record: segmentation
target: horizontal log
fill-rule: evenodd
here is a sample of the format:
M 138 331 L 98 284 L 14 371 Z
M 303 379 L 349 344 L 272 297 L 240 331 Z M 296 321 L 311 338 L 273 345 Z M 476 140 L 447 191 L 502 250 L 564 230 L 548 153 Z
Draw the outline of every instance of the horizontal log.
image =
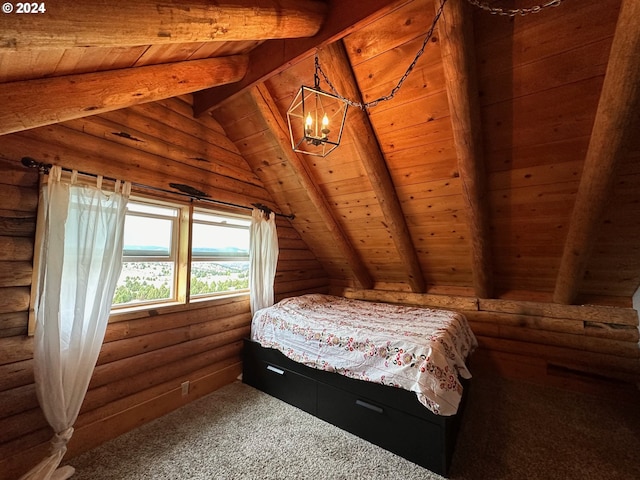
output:
M 598 322 L 592 322 L 586 321 L 584 326 L 584 330 L 586 335 L 603 338 L 607 338 L 637 343 L 640 339 L 640 334 L 637 327 L 633 326 L 613 324 L 609 324 Z
M 251 184 L 260 185 L 260 181 L 252 172 L 231 166 L 227 166 L 218 156 L 205 157 L 203 153 L 195 148 L 199 146 L 192 139 L 191 144 L 180 146 L 175 145 L 165 138 L 161 138 L 157 132 L 151 131 L 140 131 L 126 125 L 121 125 L 99 116 L 92 117 L 65 122 L 65 126 L 72 129 L 94 137 L 101 140 L 105 140 L 148 153 L 170 159 L 192 168 L 196 168 L 211 173 L 228 177 Z M 218 152 L 223 150 L 218 148 Z
M 31 282 L 32 272 L 33 270 L 31 262 L 19 261 L 0 261 L 0 287 L 30 286 Z
M 222 319 L 215 319 L 205 322 L 189 325 L 189 337 L 192 339 L 196 339 L 213 335 L 222 334 L 228 331 L 234 331 L 248 327 L 251 323 L 251 316 L 250 312 L 247 312 Z
M 89 387 L 94 388 L 104 386 L 129 376 L 141 373 L 151 368 L 159 368 L 164 365 L 223 346 L 239 340 L 249 333 L 247 327 L 240 328 L 201 338 L 194 340 L 173 345 L 160 349 L 97 366 L 92 377 Z
M 507 339 L 502 339 L 476 335 L 481 348 L 496 351 L 530 356 L 545 359 L 548 363 L 561 362 L 565 365 L 573 365 L 576 370 L 588 371 L 595 368 L 608 371 L 608 378 L 621 378 L 628 381 L 629 376 L 634 376 L 636 380 L 640 379 L 640 363 L 637 359 L 584 351 L 548 345 L 544 345 Z
M 308 0 L 278 0 L 262 1 L 258 4 L 247 0 L 228 0 L 224 2 L 210 2 L 202 0 L 190 0 L 178 3 L 149 0 L 139 0 L 123 3 L 98 3 L 88 0 L 59 0 L 52 4 L 47 4 L 46 15 L 28 15 L 29 19 L 24 19 L 22 15 L 5 15 L 3 19 L 3 29 L 0 35 L 0 50 L 17 51 L 58 48 L 150 45 L 218 41 L 263 40 L 279 38 L 311 37 L 318 31 L 324 19 L 327 6 L 324 2 Z
M 319 287 L 311 289 L 300 290 L 288 292 L 284 292 L 274 291 L 274 297 L 276 303 L 286 298 L 296 297 L 302 295 L 315 293 L 322 294 L 330 294 L 328 285 L 327 287 Z
M 506 313 L 510 313 L 557 318 L 564 318 L 615 324 L 638 326 L 638 314 L 635 309 L 586 305 L 582 306 L 566 305 L 561 305 L 550 303 L 542 303 L 522 301 L 500 300 L 481 300 L 479 302 L 479 309 L 482 311 L 488 311 Z
M 48 126 L 3 137 L 3 148 L 19 158 L 25 155 L 44 161 L 58 163 L 60 159 L 64 159 L 63 167 L 72 168 L 85 172 L 102 174 L 107 177 L 124 179 L 152 187 L 167 189 L 169 183 L 184 183 L 207 193 L 217 200 L 245 205 L 255 201 L 268 204 L 268 195 L 264 188 L 219 175 L 209 175 L 202 169 L 190 168 L 162 157 L 139 151 L 111 142 L 97 141 L 92 137 L 68 128 L 61 124 Z M 118 162 L 114 159 L 127 159 Z M 144 188 L 142 192 L 149 194 Z
M 164 348 L 173 345 L 185 342 L 189 340 L 189 327 L 186 326 L 178 328 L 157 332 L 146 335 L 133 337 L 107 343 L 104 344 L 101 350 L 97 361 L 97 365 L 103 365 L 108 363 Z
M 54 433 L 52 429 L 48 425 L 29 433 L 25 434 L 18 437 L 11 441 L 4 443 L 0 443 L 0 472 L 6 475 L 4 478 L 9 479 L 14 479 L 27 472 L 30 467 L 34 465 L 47 455 L 50 450 L 50 441 Z M 23 455 L 29 459 L 24 459 Z
M 0 392 L 34 383 L 33 363 L 33 359 L 29 357 L 29 359 L 3 365 L 0 365 Z
M 229 166 L 239 169 L 246 163 L 237 151 L 229 149 L 230 140 L 226 137 L 210 135 L 210 131 L 204 129 L 198 124 L 193 125 L 182 122 L 179 129 L 177 123 L 168 121 L 172 112 L 166 109 L 163 116 L 151 114 L 155 112 L 148 113 L 151 106 L 157 106 L 153 110 L 162 110 L 157 101 L 135 107 L 105 113 L 94 118 L 100 118 L 126 128 L 122 128 L 124 134 L 129 133 L 137 138 L 139 138 L 129 131 L 145 132 L 149 135 L 162 139 L 176 148 L 187 152 L 192 149 L 197 149 L 198 153 L 197 157 L 208 159 L 214 159 L 222 165 Z
M 38 400 L 36 396 L 36 388 L 34 383 L 27 385 L 11 389 L 0 393 L 0 404 L 4 406 L 0 411 L 0 419 L 21 413 L 39 407 Z
M 239 340 L 233 343 L 226 344 L 217 348 L 213 347 L 203 351 L 195 350 L 192 355 L 182 356 L 182 358 L 172 357 L 170 361 L 157 366 L 150 365 L 130 372 L 124 371 L 107 383 L 94 388 L 90 387 L 83 404 L 81 412 L 86 412 L 107 404 L 121 398 L 157 385 L 172 379 L 178 379 L 187 375 L 192 371 L 233 356 L 239 354 L 242 348 L 242 344 Z M 137 360 L 143 360 L 139 355 Z M 93 378 L 96 379 L 97 371 Z
M 36 212 L 38 203 L 38 192 L 37 188 L 16 186 L 3 184 L 4 185 L 0 185 L 0 204 L 3 209 L 30 212 Z M 4 232 L 2 233 L 5 235 L 8 233 Z
M 40 429 L 47 428 L 48 424 L 40 407 L 37 407 L 19 414 L 0 419 L 0 445 L 25 435 L 36 431 Z
M 292 260 L 311 260 L 315 259 L 314 253 L 309 250 L 286 250 L 279 252 L 278 259 L 282 258 L 283 261 Z
M 476 322 L 488 323 L 498 325 L 525 327 L 531 329 L 574 334 L 579 335 L 585 333 L 584 322 L 580 320 L 547 318 L 547 317 L 516 314 L 509 314 L 481 311 L 466 311 L 465 314 L 468 320 Z
M 280 250 L 301 250 L 308 249 L 308 247 L 304 241 L 300 237 L 294 238 L 281 237 L 278 231 L 278 240 L 279 238 L 278 245 Z
M 13 82 L 4 84 L 0 96 L 0 135 L 24 130 L 128 107 L 210 87 L 240 80 L 247 71 L 247 56 L 230 56 L 142 67 Z M 34 95 L 33 92 L 46 92 L 46 95 Z
M 109 420 L 99 424 L 88 424 L 84 420 L 92 417 L 92 411 L 87 415 L 81 415 L 75 425 L 74 442 L 70 447 L 69 454 L 73 456 L 140 425 L 140 422 L 147 422 L 229 383 L 235 379 L 241 370 L 241 360 L 239 355 L 207 366 L 190 374 L 191 386 L 188 397 L 182 396 L 179 385 L 174 379 L 172 395 L 176 400 L 168 404 L 162 394 L 149 396 L 150 402 L 135 403 L 131 397 L 124 398 L 120 409 L 111 410 L 109 415 L 109 408 L 117 402 L 109 404 L 98 420 Z M 45 456 L 50 446 L 49 442 L 53 433 L 49 427 L 44 427 L 5 443 L 0 443 L 0 470 L 11 477 L 2 478 L 15 478 L 27 469 L 26 465 L 34 464 Z M 79 442 L 85 450 L 77 449 Z M 135 407 L 131 408 L 132 403 Z
M 282 273 L 292 271 L 317 269 L 322 267 L 317 259 L 309 260 L 300 260 L 284 259 L 279 256 L 277 266 L 277 272 Z
M 2 356 L 0 358 L 0 366 L 33 358 L 33 337 L 28 337 L 20 336 L 18 337 L 14 337 L 0 338 L 0 352 L 2 352 Z
M 293 280 L 297 280 L 316 279 L 323 278 L 328 281 L 328 277 L 322 268 L 318 268 L 316 269 L 306 270 L 302 270 L 280 271 L 276 273 L 274 282 L 277 284 L 282 281 L 283 282 L 289 282 Z
M 174 111 L 166 107 L 160 102 L 153 102 L 135 106 L 127 110 L 127 113 L 140 116 L 151 125 L 157 125 L 157 123 L 148 121 L 161 119 L 160 123 L 165 125 L 169 129 L 173 129 L 175 134 L 168 137 L 172 139 L 175 137 L 179 138 L 185 134 L 190 137 L 194 137 L 196 145 L 205 144 L 214 145 L 227 152 L 220 157 L 227 164 L 241 168 L 248 169 L 248 165 L 241 155 L 236 145 L 227 135 L 214 132 L 205 128 L 199 119 L 191 118 L 191 121 L 186 122 L 185 117 L 177 115 Z M 127 125 L 131 124 L 127 121 Z
M 277 216 L 276 221 L 277 231 L 279 240 L 284 239 L 290 239 L 292 240 L 301 239 L 299 234 L 291 225 L 290 220 L 279 217 Z
M 591 337 L 637 343 L 640 338 L 637 327 L 629 325 L 610 324 L 598 322 L 588 322 L 566 318 L 553 318 L 505 313 L 485 312 L 464 312 L 468 319 L 477 322 L 523 327 L 554 332 L 569 333 L 575 335 L 586 335 Z
M 34 243 L 33 238 L 3 236 L 0 236 L 0 261 L 29 261 L 33 258 Z
M 0 337 L 5 337 L 25 335 L 27 334 L 28 322 L 28 314 L 27 310 L 22 312 L 13 312 L 0 314 Z
M 635 342 L 627 342 L 566 333 L 532 329 L 532 328 L 493 324 L 473 321 L 468 322 L 476 335 L 488 336 L 536 344 L 567 348 L 581 351 L 606 354 L 613 356 L 640 359 L 640 350 Z
M 329 279 L 322 277 L 320 278 L 313 278 L 301 280 L 283 281 L 278 282 L 274 284 L 274 290 L 277 289 L 278 293 L 282 294 L 287 292 L 319 288 L 328 287 L 329 285 Z
M 190 94 L 185 96 L 174 97 L 156 102 L 157 104 L 162 106 L 198 125 L 206 127 L 211 133 L 211 136 L 217 139 L 224 139 L 231 151 L 238 152 L 236 146 L 228 139 L 225 131 L 221 124 L 210 115 L 206 115 L 196 119 L 193 113 L 193 96 Z
M 5 151 L 0 151 L 0 170 L 3 174 L 0 178 L 0 192 L 7 186 L 11 186 L 20 187 L 36 191 L 39 183 L 39 172 L 35 169 L 27 169 L 16 159 L 6 156 Z
M 436 295 L 391 291 L 369 290 L 363 290 L 345 289 L 342 295 L 348 298 L 352 298 L 364 300 L 415 305 L 429 307 L 436 307 L 460 310 L 476 310 L 478 304 L 476 298 L 445 295 Z
M 14 237 L 33 237 L 35 234 L 36 221 L 35 214 L 35 209 L 33 214 L 25 217 L 8 217 L 0 216 L 0 230 L 5 236 Z
M 6 288 L 0 288 L 0 313 L 10 313 L 26 311 L 29 309 L 30 297 L 30 288 L 26 287 L 8 287 Z
M 97 363 L 99 365 L 134 356 L 203 337 L 220 333 L 249 325 L 250 319 L 249 313 L 227 318 L 222 321 L 217 319 L 207 322 L 184 326 L 152 333 L 140 336 L 136 336 L 106 343 L 102 347 Z
M 229 329 L 233 322 L 229 322 L 227 318 L 250 312 L 248 296 L 226 298 L 213 306 L 207 302 L 193 302 L 187 307 L 181 306 L 175 310 L 165 309 L 158 310 L 154 309 L 119 315 L 112 315 L 105 337 L 105 343 L 112 341 L 156 332 L 210 321 L 214 319 L 219 322 L 221 330 Z M 135 315 L 139 318 L 134 317 L 129 320 L 123 320 L 130 315 Z
M 165 394 L 106 418 L 98 423 L 91 424 L 77 430 L 69 445 L 69 455 L 74 456 L 96 447 L 104 442 L 136 428 L 156 418 L 160 417 L 193 400 L 201 397 L 233 382 L 241 372 L 242 365 L 239 357 L 235 357 L 232 362 L 216 364 L 220 369 L 203 377 L 193 379 L 190 385 L 190 393 L 186 397 L 182 395 L 181 389 L 177 386 Z
M 80 414 L 74 428 L 80 428 L 130 409 L 161 396 L 174 389 L 179 388 L 181 383 L 186 380 L 190 380 L 190 393 L 192 392 L 194 379 L 221 371 L 242 360 L 240 356 L 231 356 L 220 361 L 215 362 L 195 371 L 188 373 L 187 378 L 173 378 L 166 382 L 162 383 L 125 397 L 120 398 L 101 407 Z M 194 398 L 188 398 L 190 402 Z

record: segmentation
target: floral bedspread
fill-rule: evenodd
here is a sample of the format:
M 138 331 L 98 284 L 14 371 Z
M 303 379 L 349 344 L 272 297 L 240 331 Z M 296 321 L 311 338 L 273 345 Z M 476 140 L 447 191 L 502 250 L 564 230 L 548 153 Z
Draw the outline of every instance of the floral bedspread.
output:
M 457 376 L 469 379 L 471 375 L 465 364 L 465 360 L 478 344 L 463 314 L 449 311 L 362 301 L 317 294 L 289 298 L 255 313 L 252 324 L 251 337 L 265 347 L 277 349 L 294 361 L 316 368 L 339 373 L 350 377 L 406 389 L 415 392 L 420 402 L 435 414 L 452 415 L 456 413 L 462 394 L 462 387 Z

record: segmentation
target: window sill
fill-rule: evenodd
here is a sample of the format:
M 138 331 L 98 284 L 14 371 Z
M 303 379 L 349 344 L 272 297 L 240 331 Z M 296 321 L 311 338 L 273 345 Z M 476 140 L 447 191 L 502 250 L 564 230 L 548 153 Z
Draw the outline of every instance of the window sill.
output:
M 150 317 L 177 312 L 200 309 L 230 303 L 244 301 L 249 299 L 249 292 L 242 292 L 218 296 L 214 298 L 209 298 L 195 299 L 188 303 L 172 302 L 159 305 L 143 305 L 119 310 L 111 313 L 109 319 L 109 323 L 113 323 L 142 318 Z

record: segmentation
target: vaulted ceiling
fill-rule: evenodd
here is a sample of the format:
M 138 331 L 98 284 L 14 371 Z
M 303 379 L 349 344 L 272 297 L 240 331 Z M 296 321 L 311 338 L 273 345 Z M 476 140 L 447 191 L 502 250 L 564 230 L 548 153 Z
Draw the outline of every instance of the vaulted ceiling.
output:
M 0 135 L 192 92 L 194 116 L 213 115 L 270 193 L 277 210 L 295 214 L 294 227 L 321 262 L 335 285 L 405 291 L 578 302 L 600 299 L 627 302 L 640 285 L 640 142 L 638 138 L 640 95 L 640 3 L 634 0 L 564 0 L 560 5 L 523 16 L 492 15 L 464 0 L 450 0 L 415 67 L 394 97 L 366 110 L 350 108 L 341 146 L 324 159 L 293 153 L 286 131 L 285 112 L 301 84 L 313 85 L 314 54 L 341 95 L 366 102 L 389 95 L 420 49 L 440 4 L 439 0 L 327 0 L 254 0 L 158 2 L 147 0 L 122 3 L 63 0 L 47 5 L 47 13 L 0 16 Z M 521 8 L 534 6 L 534 0 L 486 1 L 492 7 Z

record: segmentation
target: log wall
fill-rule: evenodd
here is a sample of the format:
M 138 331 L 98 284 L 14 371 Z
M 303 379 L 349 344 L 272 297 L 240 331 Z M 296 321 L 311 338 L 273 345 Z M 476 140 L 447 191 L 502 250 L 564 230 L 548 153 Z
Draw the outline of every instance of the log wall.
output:
M 481 299 L 469 296 L 419 294 L 378 290 L 337 289 L 336 293 L 351 298 L 449 309 L 465 314 L 480 345 L 472 360 L 504 375 L 524 378 L 542 383 L 571 388 L 580 382 L 581 386 L 606 383 L 610 386 L 623 389 L 640 381 L 640 359 L 638 323 L 638 312 L 632 308 L 590 305 L 564 305 L 540 302 L 494 299 Z
M 15 479 L 46 454 L 52 433 L 37 403 L 33 373 L 33 338 L 27 336 L 28 316 L 38 193 L 38 173 L 23 167 L 20 163 L 22 156 L 166 189 L 170 182 L 185 183 L 209 193 L 213 198 L 245 205 L 255 202 L 273 205 L 269 195 L 219 125 L 210 116 L 197 121 L 191 117 L 190 97 L 178 98 L 0 137 L 0 321 L 0 480 Z M 69 458 L 198 398 L 234 380 L 241 371 L 241 339 L 249 333 L 250 311 L 248 294 L 217 300 L 119 315 L 111 319 L 102 350 L 69 447 Z M 280 249 L 275 288 L 276 299 L 304 293 L 327 291 L 328 280 L 324 270 L 287 220 L 277 218 Z M 189 394 L 182 396 L 181 383 L 190 381 Z

